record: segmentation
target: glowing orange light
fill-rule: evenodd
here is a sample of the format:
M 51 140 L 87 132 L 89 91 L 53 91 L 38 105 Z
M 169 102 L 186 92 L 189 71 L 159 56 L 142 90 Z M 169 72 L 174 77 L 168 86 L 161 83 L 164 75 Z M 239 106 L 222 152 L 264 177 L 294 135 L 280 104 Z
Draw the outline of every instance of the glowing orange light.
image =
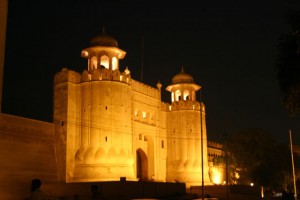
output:
M 82 51 L 81 54 L 82 57 L 88 57 L 89 55 L 90 54 L 86 51 Z
M 222 174 L 220 170 L 216 168 L 212 168 L 212 181 L 213 183 L 218 185 L 221 184 L 222 180 Z
M 146 112 L 142 112 L 142 117 L 145 119 L 147 116 Z

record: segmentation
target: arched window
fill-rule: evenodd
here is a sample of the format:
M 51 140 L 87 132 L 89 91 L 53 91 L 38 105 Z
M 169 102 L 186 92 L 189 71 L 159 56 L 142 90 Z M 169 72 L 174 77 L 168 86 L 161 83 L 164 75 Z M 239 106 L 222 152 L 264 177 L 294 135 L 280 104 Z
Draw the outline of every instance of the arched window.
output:
M 181 100 L 181 91 L 179 90 L 178 89 L 175 93 L 175 100 L 177 101 Z
M 118 61 L 116 57 L 113 57 L 112 60 L 112 70 L 114 70 L 118 69 Z
M 105 68 L 109 69 L 109 57 L 105 55 L 103 55 L 102 57 L 101 55 L 100 65 L 104 66 Z
M 190 92 L 188 90 L 184 90 L 183 96 L 183 100 L 189 100 L 190 98 Z

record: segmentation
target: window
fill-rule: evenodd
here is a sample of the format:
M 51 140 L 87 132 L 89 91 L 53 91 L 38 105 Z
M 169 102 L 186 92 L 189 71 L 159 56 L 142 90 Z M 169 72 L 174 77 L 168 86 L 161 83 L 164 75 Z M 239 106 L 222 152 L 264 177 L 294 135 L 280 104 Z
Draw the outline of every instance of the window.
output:
M 190 94 L 188 90 L 185 90 L 183 94 L 183 100 L 189 100 L 189 96 Z
M 112 70 L 114 70 L 118 69 L 118 61 L 116 57 L 113 57 L 112 60 Z
M 108 69 L 109 69 L 109 57 L 105 55 L 101 57 L 101 62 L 100 60 L 101 65 Z
M 175 100 L 177 101 L 181 100 L 181 91 L 179 90 L 178 89 L 175 93 Z
M 147 113 L 146 112 L 142 112 L 142 116 L 144 120 L 147 116 Z

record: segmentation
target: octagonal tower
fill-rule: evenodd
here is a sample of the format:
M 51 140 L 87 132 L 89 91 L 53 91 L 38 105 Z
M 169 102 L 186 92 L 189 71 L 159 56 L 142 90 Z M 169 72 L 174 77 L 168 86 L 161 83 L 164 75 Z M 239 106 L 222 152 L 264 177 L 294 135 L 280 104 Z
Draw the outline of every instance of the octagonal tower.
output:
M 81 52 L 81 56 L 88 59 L 88 69 L 84 71 L 80 74 L 72 70 L 64 69 L 55 75 L 54 92 L 54 119 L 56 130 L 56 151 L 59 152 L 57 161 L 59 174 L 59 179 L 66 182 L 82 182 L 108 180 L 118 180 L 122 177 L 127 177 L 127 179 L 135 179 L 134 170 L 134 160 L 132 146 L 132 137 L 131 132 L 132 128 L 131 117 L 132 110 L 131 87 L 130 85 L 131 79 L 130 71 L 126 68 L 122 73 L 119 69 L 119 60 L 124 58 L 126 52 L 118 48 L 118 42 L 112 37 L 103 33 L 91 39 L 90 46 Z
M 206 121 L 205 118 L 205 107 L 203 102 L 198 102 L 196 96 L 196 92 L 202 88 L 199 85 L 195 84 L 193 77 L 185 72 L 182 67 L 181 72 L 175 75 L 172 79 L 172 84 L 165 89 L 171 93 L 171 104 L 167 113 L 168 156 L 167 165 L 167 181 L 173 181 L 186 182 L 187 185 L 197 185 L 201 184 L 202 178 L 202 154 L 203 156 L 204 183 L 211 184 L 209 179 L 208 172 L 207 147 Z M 201 153 L 201 144 L 203 144 L 203 153 Z M 201 142 L 201 134 L 203 140 Z

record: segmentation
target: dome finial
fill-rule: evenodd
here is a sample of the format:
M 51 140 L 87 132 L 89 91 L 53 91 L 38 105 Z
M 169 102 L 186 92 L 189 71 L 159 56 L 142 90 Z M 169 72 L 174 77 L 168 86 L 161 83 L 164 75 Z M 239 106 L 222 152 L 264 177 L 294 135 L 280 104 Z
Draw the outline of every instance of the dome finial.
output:
M 115 39 L 112 37 L 108 35 L 107 36 L 106 30 L 104 25 L 102 28 L 102 33 L 95 37 L 90 40 L 90 44 L 93 46 L 105 46 L 114 47 L 118 47 L 118 43 L 117 43 L 116 39 Z
M 175 75 L 172 79 L 172 84 L 185 83 L 194 83 L 193 77 L 189 74 L 188 75 L 185 71 L 184 73 L 183 65 L 181 71 L 181 72 Z

